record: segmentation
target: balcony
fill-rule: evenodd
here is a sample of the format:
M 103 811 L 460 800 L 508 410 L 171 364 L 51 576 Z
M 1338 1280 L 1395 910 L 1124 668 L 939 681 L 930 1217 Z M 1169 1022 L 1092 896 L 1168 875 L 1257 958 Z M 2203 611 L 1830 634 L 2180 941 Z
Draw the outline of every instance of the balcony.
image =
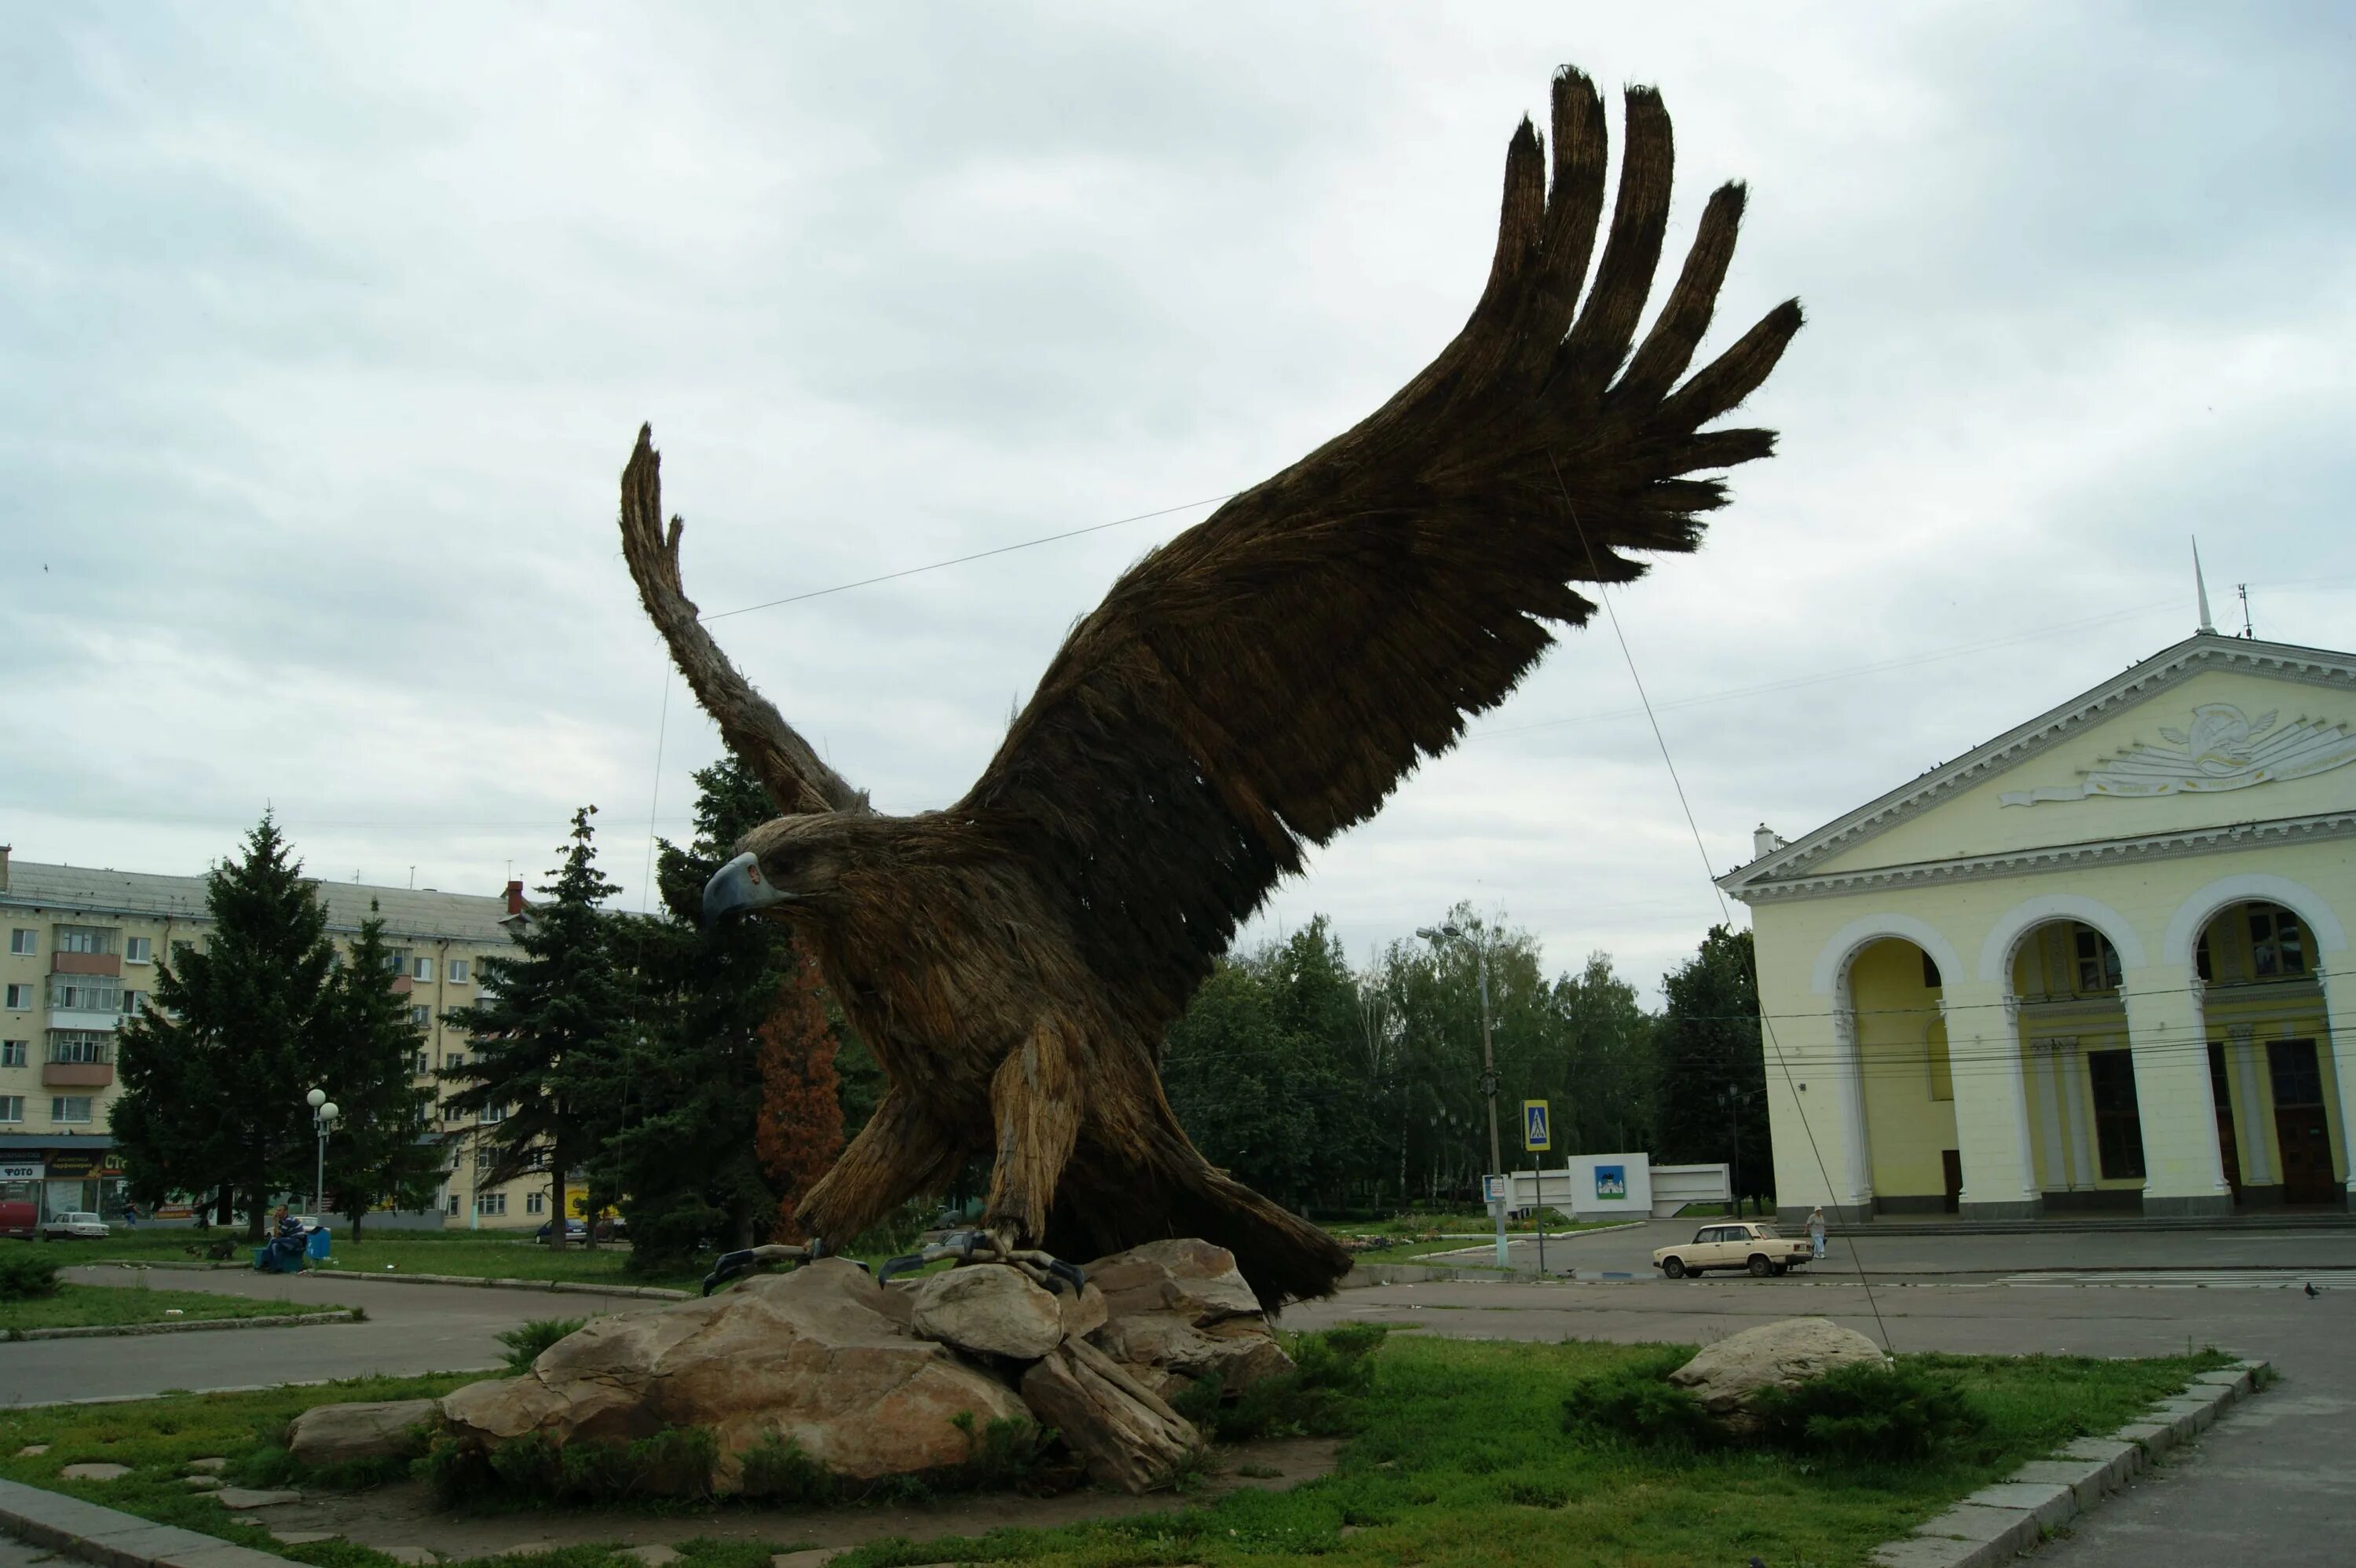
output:
M 122 970 L 122 958 L 116 954 L 57 952 L 53 954 L 52 974 L 120 976 Z
M 412 978 L 405 973 L 393 976 L 391 988 L 394 995 L 409 995 L 413 988 Z
M 112 1032 L 119 1027 L 123 1016 L 117 1011 L 72 1009 L 51 1007 L 48 1018 L 48 1027 L 53 1029 Z
M 48 1062 L 43 1065 L 42 1083 L 46 1088 L 78 1088 L 102 1089 L 113 1083 L 113 1070 L 109 1062 Z

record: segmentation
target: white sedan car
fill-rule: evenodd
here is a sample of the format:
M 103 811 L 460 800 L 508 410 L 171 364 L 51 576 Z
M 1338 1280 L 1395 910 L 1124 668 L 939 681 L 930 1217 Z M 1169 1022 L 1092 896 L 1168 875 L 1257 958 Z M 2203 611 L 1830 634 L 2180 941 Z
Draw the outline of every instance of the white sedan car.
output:
M 1670 1280 L 1700 1275 L 1711 1269 L 1743 1269 L 1758 1278 L 1782 1275 L 1812 1260 L 1812 1245 L 1807 1240 L 1782 1238 L 1772 1225 L 1762 1221 L 1725 1221 L 1702 1225 L 1690 1243 L 1657 1249 L 1653 1255 L 1654 1264 Z
M 69 1211 L 53 1216 L 42 1224 L 41 1232 L 44 1239 L 104 1239 L 110 1234 L 108 1226 L 95 1212 L 80 1211 Z

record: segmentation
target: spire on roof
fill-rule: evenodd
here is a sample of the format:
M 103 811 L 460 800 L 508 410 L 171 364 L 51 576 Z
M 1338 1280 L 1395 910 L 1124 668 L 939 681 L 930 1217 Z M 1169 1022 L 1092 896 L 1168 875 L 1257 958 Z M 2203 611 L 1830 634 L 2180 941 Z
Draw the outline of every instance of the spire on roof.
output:
M 2207 595 L 2197 547 L 2197 535 L 2192 539 L 2192 550 L 2195 571 L 2199 617 L 2198 630 L 2201 634 L 2214 635 L 2215 631 Z

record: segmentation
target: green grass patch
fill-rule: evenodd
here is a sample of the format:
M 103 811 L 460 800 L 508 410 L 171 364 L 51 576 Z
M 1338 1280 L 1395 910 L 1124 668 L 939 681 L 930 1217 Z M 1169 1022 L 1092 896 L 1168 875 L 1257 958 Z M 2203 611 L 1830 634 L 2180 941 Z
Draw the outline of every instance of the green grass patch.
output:
M 1378 1221 L 1331 1224 L 1325 1228 L 1342 1237 L 1387 1237 L 1419 1238 L 1443 1235 L 1483 1235 L 1494 1233 L 1494 1221 L 1486 1211 L 1462 1212 L 1410 1212 Z M 1550 1212 L 1543 1228 L 1549 1236 L 1613 1226 L 1646 1217 L 1639 1211 L 1622 1219 L 1576 1221 L 1558 1211 Z M 1508 1220 L 1505 1229 L 1509 1235 L 1536 1235 L 1541 1227 L 1533 1220 Z
M 69 1327 L 133 1325 L 175 1321 L 252 1317 L 345 1310 L 331 1304 L 254 1298 L 131 1285 L 90 1285 L 63 1283 L 49 1296 L 32 1299 L 0 1300 L 0 1335 L 27 1329 Z
M 1768 1446 L 1681 1449 L 1601 1425 L 1566 1430 L 1563 1407 L 1579 1389 L 1683 1359 L 1674 1347 L 1437 1340 L 1352 1328 L 1292 1341 L 1302 1370 L 1264 1430 L 1352 1432 L 1335 1475 L 1280 1493 L 1248 1488 L 1206 1505 L 1054 1531 L 1006 1531 L 974 1540 L 873 1542 L 838 1560 L 838 1568 L 886 1568 L 919 1563 L 1027 1562 L 1088 1568 L 1179 1563 L 1366 1565 L 1712 1565 L 1748 1560 L 1861 1568 L 1869 1552 L 2026 1460 L 2123 1424 L 2225 1358 L 2216 1352 L 2126 1362 L 2079 1358 L 1903 1357 L 1900 1367 L 1967 1390 L 1977 1420 L 1970 1434 L 1946 1434 L 1928 1458 L 1906 1464 L 1849 1457 L 1838 1439 L 1804 1455 Z M 339 1542 L 285 1548 L 178 1483 L 187 1459 L 226 1455 L 231 1481 L 268 1485 L 289 1477 L 282 1436 L 293 1416 L 314 1403 L 435 1396 L 471 1379 L 449 1374 L 242 1394 L 185 1395 L 124 1404 L 18 1411 L 0 1415 L 0 1474 L 325 1568 L 390 1568 L 381 1556 Z M 757 1462 L 771 1507 L 821 1496 L 812 1467 L 782 1444 Z M 759 1568 L 782 1542 L 683 1547 L 699 1568 Z M 977 1463 L 1016 1475 L 1030 1457 L 1011 1435 L 973 1435 Z M 561 1493 L 592 1479 L 595 1469 L 633 1456 L 593 1454 L 536 1478 Z M 134 1473 L 113 1483 L 60 1482 L 59 1469 L 82 1460 L 130 1464 Z M 599 1549 L 575 1548 L 535 1561 L 535 1568 L 622 1568 Z M 1231 1437 L 1254 1419 L 1240 1403 L 1217 1418 Z M 921 1483 L 878 1500 L 921 1501 L 936 1492 Z M 1852 1423 L 1858 1412 L 1831 1406 L 1810 1413 Z M 693 1465 L 686 1452 L 638 1458 Z M 19 1447 L 41 1442 L 48 1453 L 16 1458 Z
M 498 1333 L 495 1338 L 506 1347 L 505 1360 L 508 1371 L 518 1376 L 528 1371 L 541 1353 L 585 1326 L 587 1318 L 532 1319 L 514 1328 Z

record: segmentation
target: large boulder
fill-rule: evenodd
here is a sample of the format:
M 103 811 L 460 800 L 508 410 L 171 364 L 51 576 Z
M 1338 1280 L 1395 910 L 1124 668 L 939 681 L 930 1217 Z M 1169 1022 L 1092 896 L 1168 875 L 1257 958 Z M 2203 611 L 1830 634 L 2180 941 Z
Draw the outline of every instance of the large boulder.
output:
M 1227 1250 L 1195 1239 L 1169 1239 L 1146 1243 L 1097 1261 L 1085 1270 L 1088 1281 L 1102 1292 L 1109 1316 L 1116 1318 L 1141 1312 L 1172 1312 L 1200 1328 L 1227 1317 L 1261 1317 L 1261 1307 Z
M 1087 1338 L 1144 1386 L 1165 1397 L 1173 1397 L 1193 1382 L 1216 1375 L 1228 1396 L 1293 1365 L 1277 1343 L 1258 1301 L 1228 1251 L 1199 1240 L 1175 1239 L 1150 1243 L 1098 1261 L 1086 1270 L 1091 1287 L 1102 1291 L 1107 1317 Z
M 1039 1286 L 1017 1268 L 993 1264 L 953 1268 L 925 1279 L 915 1293 L 912 1317 L 913 1333 L 922 1338 L 940 1341 L 970 1352 L 1000 1356 L 1017 1360 L 1034 1360 L 1051 1352 L 1066 1337 L 1064 1315 L 1056 1296 Z
M 1083 1339 L 1073 1339 L 1028 1369 L 1023 1380 L 1023 1394 L 1035 1414 L 1058 1431 L 1094 1480 L 1139 1494 L 1173 1485 L 1205 1445 L 1199 1431 L 1128 1371 Z
M 1841 1366 L 1861 1362 L 1886 1365 L 1882 1351 L 1869 1338 L 1821 1317 L 1788 1319 L 1747 1329 L 1712 1343 L 1668 1377 L 1671 1383 L 1693 1393 L 1704 1408 L 1739 1434 L 1753 1426 L 1751 1405 L 1759 1390 L 1769 1387 L 1791 1389 Z
M 737 1489 L 743 1453 L 769 1437 L 789 1442 L 836 1476 L 866 1480 L 960 1465 L 971 1456 L 962 1414 L 977 1428 L 998 1419 L 1030 1421 L 1025 1406 L 1002 1382 L 957 1359 L 944 1344 L 909 1337 L 884 1300 L 884 1287 L 848 1260 L 826 1259 L 787 1274 L 756 1276 L 713 1296 L 595 1319 L 543 1352 L 524 1377 L 468 1384 L 442 1400 L 443 1417 L 455 1435 L 488 1445 L 539 1432 L 555 1442 L 641 1439 L 667 1427 L 701 1426 L 713 1432 L 721 1457 L 713 1486 L 723 1493 Z
M 430 1399 L 347 1403 L 311 1407 L 294 1419 L 289 1437 L 289 1448 L 297 1462 L 315 1467 L 380 1459 L 415 1457 L 424 1452 L 430 1441 L 430 1424 L 439 1420 L 439 1402 Z

